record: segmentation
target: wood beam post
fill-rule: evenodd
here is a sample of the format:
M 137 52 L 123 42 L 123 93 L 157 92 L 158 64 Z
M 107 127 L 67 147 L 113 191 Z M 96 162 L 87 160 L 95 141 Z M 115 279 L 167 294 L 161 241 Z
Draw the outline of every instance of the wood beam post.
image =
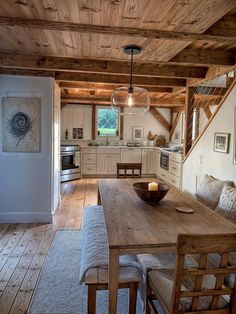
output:
M 149 110 L 154 116 L 162 125 L 169 133 L 170 131 L 170 124 L 168 123 L 164 117 L 158 110 L 154 108 L 150 108 Z
M 181 115 L 181 113 L 179 112 L 177 112 L 174 120 L 171 124 L 170 139 L 171 142 L 172 137 L 178 122 Z M 172 110 L 172 114 L 173 116 L 173 112 Z
M 121 116 L 120 114 L 120 140 L 123 140 L 124 134 L 123 135 L 124 131 L 124 119 L 123 112 L 124 114 L 124 109 L 122 106 L 120 109 Z
M 192 143 L 192 133 L 193 117 L 194 101 L 194 97 L 195 87 L 190 87 L 190 86 L 186 88 L 185 110 L 185 129 L 184 148 L 184 155 L 186 156 L 191 147 Z
M 205 106 L 203 109 L 206 116 L 208 120 L 211 118 L 212 114 L 209 108 L 209 106 Z
M 91 129 L 92 140 L 95 140 L 96 136 L 96 106 L 94 106 L 96 105 L 92 106 L 92 131 Z

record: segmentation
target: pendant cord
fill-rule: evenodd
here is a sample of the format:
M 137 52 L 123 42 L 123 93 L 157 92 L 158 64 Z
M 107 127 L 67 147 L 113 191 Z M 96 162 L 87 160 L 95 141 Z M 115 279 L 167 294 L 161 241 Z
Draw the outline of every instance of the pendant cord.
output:
M 131 51 L 131 61 L 130 76 L 130 87 L 132 87 L 132 80 L 133 66 L 133 48 Z

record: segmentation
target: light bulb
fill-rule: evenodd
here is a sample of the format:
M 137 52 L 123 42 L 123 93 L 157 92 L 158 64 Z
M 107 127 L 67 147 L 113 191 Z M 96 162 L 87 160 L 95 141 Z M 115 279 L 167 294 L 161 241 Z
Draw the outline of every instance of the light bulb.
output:
M 127 102 L 127 106 L 129 107 L 133 107 L 134 104 L 133 93 L 128 93 Z

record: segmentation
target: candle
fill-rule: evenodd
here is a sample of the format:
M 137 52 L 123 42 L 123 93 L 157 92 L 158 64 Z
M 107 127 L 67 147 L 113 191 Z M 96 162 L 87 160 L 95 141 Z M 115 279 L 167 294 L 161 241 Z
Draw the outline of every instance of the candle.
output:
M 148 184 L 148 190 L 151 191 L 157 191 L 158 189 L 158 183 L 154 182 L 152 182 Z

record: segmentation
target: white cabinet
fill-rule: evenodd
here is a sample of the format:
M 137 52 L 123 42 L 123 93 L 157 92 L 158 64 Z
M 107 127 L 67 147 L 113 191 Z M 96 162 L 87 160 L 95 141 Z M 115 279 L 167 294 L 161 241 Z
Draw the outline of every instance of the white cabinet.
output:
M 141 163 L 142 161 L 142 152 L 141 148 L 123 148 L 125 149 L 121 149 L 121 162 L 124 163 Z
M 83 139 L 87 139 L 89 140 L 91 139 L 91 135 L 92 113 L 92 107 L 88 105 L 89 106 L 69 105 L 65 106 L 61 111 L 61 138 L 65 140 L 65 136 L 66 128 L 68 131 L 68 139 L 73 139 L 73 128 L 83 128 Z
M 148 175 L 154 175 L 155 173 L 156 160 L 156 156 L 155 149 L 142 149 L 142 173 Z
M 160 167 L 158 175 L 158 177 L 167 183 L 174 185 L 176 187 L 181 189 L 182 181 L 182 155 L 180 154 L 169 153 L 169 170 L 166 170 Z
M 158 178 L 159 175 L 160 167 L 160 156 L 161 152 L 160 151 L 156 149 L 155 151 L 156 157 L 155 172 L 155 174 Z
M 104 175 L 115 175 L 117 171 L 117 169 L 116 164 L 120 162 L 120 149 L 118 148 L 98 148 L 97 153 L 97 174 Z
M 96 148 L 83 148 L 81 149 L 82 157 L 82 175 L 84 176 L 88 175 L 89 176 L 96 175 L 97 171 L 96 170 L 97 166 L 96 165 L 97 161 Z

